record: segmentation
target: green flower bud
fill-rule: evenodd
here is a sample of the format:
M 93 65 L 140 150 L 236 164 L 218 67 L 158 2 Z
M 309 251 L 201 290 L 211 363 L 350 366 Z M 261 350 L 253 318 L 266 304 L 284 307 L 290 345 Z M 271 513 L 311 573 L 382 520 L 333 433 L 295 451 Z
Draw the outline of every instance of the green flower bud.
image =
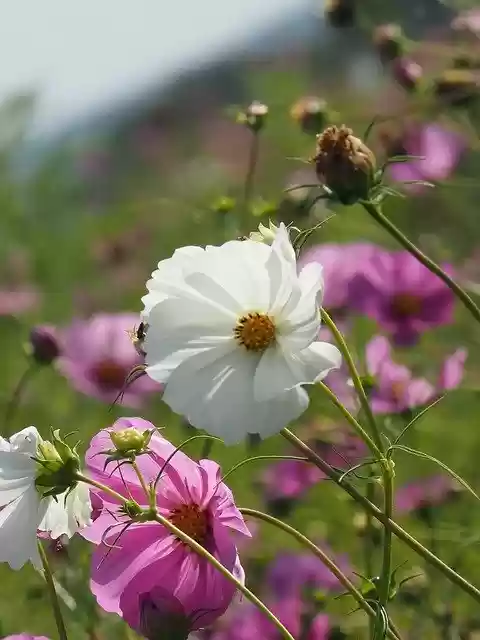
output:
M 116 449 L 120 454 L 127 455 L 133 455 L 142 453 L 145 450 L 149 443 L 153 432 L 148 430 L 143 432 L 143 433 L 134 428 L 128 428 L 118 431 L 112 431 L 109 435 Z
M 254 101 L 247 107 L 245 111 L 241 112 L 237 115 L 237 123 L 243 124 L 256 133 L 264 127 L 269 110 L 268 106 L 258 101 Z
M 36 487 L 48 490 L 43 493 L 46 495 L 55 496 L 75 487 L 77 483 L 76 476 L 80 470 L 81 464 L 80 458 L 75 447 L 70 447 L 65 441 L 60 438 L 59 429 L 51 433 L 52 441 L 44 440 L 38 445 L 36 460 L 38 464 L 38 471 L 36 479 Z

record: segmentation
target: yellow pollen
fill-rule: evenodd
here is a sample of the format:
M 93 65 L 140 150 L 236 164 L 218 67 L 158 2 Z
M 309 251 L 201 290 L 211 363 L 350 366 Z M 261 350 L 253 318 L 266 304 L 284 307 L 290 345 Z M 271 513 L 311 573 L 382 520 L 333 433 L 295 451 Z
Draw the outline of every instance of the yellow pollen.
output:
M 207 514 L 194 504 L 186 504 L 178 507 L 170 513 L 169 520 L 177 527 L 200 544 L 204 543 L 207 534 L 208 526 Z
M 268 315 L 256 312 L 250 312 L 239 319 L 234 330 L 234 336 L 238 343 L 244 346 L 247 350 L 256 352 L 263 351 L 268 348 L 275 339 L 276 328 L 274 323 Z

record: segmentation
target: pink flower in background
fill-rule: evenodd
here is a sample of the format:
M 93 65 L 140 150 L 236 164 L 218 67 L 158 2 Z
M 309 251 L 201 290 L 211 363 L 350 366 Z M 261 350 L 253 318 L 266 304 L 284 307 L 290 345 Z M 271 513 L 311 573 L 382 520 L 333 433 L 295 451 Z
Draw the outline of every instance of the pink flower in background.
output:
M 132 523 L 115 501 L 108 495 L 99 493 L 104 507 L 90 527 L 82 531 L 83 536 L 98 545 L 92 559 L 91 588 L 100 606 L 111 612 L 120 612 L 122 595 L 129 589 L 137 590 L 138 596 L 151 593 L 158 586 L 179 602 L 191 622 L 195 611 L 203 609 L 207 593 L 215 611 L 210 606 L 202 620 L 220 616 L 234 597 L 236 588 L 214 568 L 157 522 Z M 90 474 L 128 498 L 133 498 L 146 507 L 147 499 L 133 470 L 128 464 L 120 468 L 113 463 L 104 468 L 107 450 L 113 448 L 109 432 L 135 428 L 141 432 L 154 429 L 149 445 L 150 454 L 137 456 L 137 463 L 147 483 L 154 481 L 161 474 L 157 487 L 157 511 L 205 547 L 228 569 L 242 575 L 235 544 L 236 537 L 250 535 L 242 517 L 235 505 L 232 493 L 221 481 L 221 471 L 217 464 L 209 460 L 195 462 L 158 434 L 153 425 L 139 418 L 118 420 L 110 430 L 102 431 L 93 438 L 86 455 L 86 465 Z M 132 592 L 124 594 L 123 606 L 130 611 Z M 165 461 L 174 452 L 171 461 Z
M 24 633 L 20 633 L 22 634 L 16 634 L 4 637 L 3 640 L 50 640 L 44 636 L 35 636 L 30 634 Z
M 137 366 L 143 364 L 143 360 L 137 352 L 129 334 L 140 322 L 139 315 L 128 313 L 98 314 L 87 320 L 77 320 L 63 332 L 64 350 L 62 356 L 58 361 L 59 368 L 77 390 L 87 395 L 95 397 L 107 403 L 117 402 L 126 406 L 139 407 L 147 393 L 158 391 L 160 387 L 145 375 L 139 379 L 125 387 L 126 380 L 130 372 Z M 123 395 L 118 397 L 123 390 Z
M 38 307 L 40 300 L 40 295 L 34 288 L 25 288 L 23 289 L 0 290 L 0 316 L 12 315 L 13 316 L 26 313 Z
M 466 144 L 460 135 L 454 132 L 450 131 L 435 123 L 413 127 L 405 133 L 402 144 L 406 155 L 419 156 L 424 159 L 416 159 L 405 162 L 393 163 L 389 169 L 390 175 L 393 180 L 399 182 L 418 181 L 431 181 L 435 182 L 445 180 L 453 173 L 459 161 Z M 409 188 L 417 191 L 422 189 L 421 185 L 410 185 Z
M 322 305 L 335 320 L 342 319 L 348 312 L 350 308 L 349 293 L 349 285 L 353 277 L 363 270 L 364 263 L 375 250 L 375 246 L 367 243 L 334 244 L 327 243 L 316 245 L 309 248 L 299 257 L 299 266 L 300 271 L 307 263 L 316 262 L 323 266 L 323 274 L 325 286 Z
M 408 513 L 418 511 L 430 507 L 434 507 L 445 503 L 457 495 L 461 489 L 461 486 L 455 479 L 448 475 L 437 474 L 433 476 L 427 477 L 405 485 L 397 490 L 395 498 L 395 506 L 397 511 L 403 513 Z
M 249 602 L 245 601 L 227 615 L 227 620 L 221 621 L 218 630 L 214 630 L 209 640 L 277 640 L 279 636 L 278 630 L 256 607 Z M 301 638 L 305 640 L 328 640 L 330 628 L 329 617 L 322 613 L 311 617 L 305 606 L 299 596 L 293 596 L 266 603 L 272 612 L 295 638 Z
M 427 404 L 445 391 L 453 389 L 459 386 L 462 380 L 467 352 L 463 349 L 459 349 L 444 360 L 436 386 L 424 378 L 415 378 L 408 368 L 393 361 L 391 355 L 391 345 L 384 336 L 376 336 L 366 345 L 366 360 L 367 370 L 372 379 L 372 388 L 370 392 L 370 401 L 372 409 L 375 413 L 384 414 L 400 413 Z
M 468 32 L 480 39 L 480 9 L 476 8 L 472 8 L 463 12 L 456 16 L 452 22 L 452 29 L 463 32 Z
M 325 592 L 337 592 L 344 589 L 338 580 L 322 562 L 316 556 L 307 553 L 301 554 L 288 552 L 278 554 L 269 567 L 266 578 L 269 591 L 278 599 L 299 597 L 306 589 Z M 353 576 L 352 567 L 345 554 L 334 558 L 335 562 L 346 576 Z M 333 558 L 332 549 L 325 548 L 325 544 L 320 546 Z
M 356 275 L 350 283 L 349 292 L 351 304 L 357 311 L 375 319 L 384 330 L 390 334 L 396 344 L 408 346 L 416 343 L 421 334 L 437 326 L 449 324 L 453 321 L 455 297 L 448 287 L 434 274 L 421 264 L 416 258 L 406 251 L 391 252 L 378 248 L 365 262 L 361 273 Z M 451 271 L 449 265 L 443 265 L 444 270 Z

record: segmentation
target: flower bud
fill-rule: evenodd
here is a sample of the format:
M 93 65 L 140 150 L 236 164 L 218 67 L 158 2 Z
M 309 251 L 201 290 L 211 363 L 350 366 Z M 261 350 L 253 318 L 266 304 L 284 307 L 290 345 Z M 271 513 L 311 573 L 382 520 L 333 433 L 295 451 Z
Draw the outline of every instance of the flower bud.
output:
M 327 128 L 321 135 L 317 136 L 317 153 L 313 159 L 318 179 L 344 204 L 351 204 L 362 198 L 367 198 L 375 180 L 376 160 L 372 151 L 358 138 L 354 136 L 352 130 L 343 125 L 339 127 L 333 126 Z
M 403 54 L 404 46 L 404 38 L 403 31 L 400 25 L 393 23 L 380 25 L 374 30 L 373 37 L 373 43 L 377 50 L 382 61 L 387 62 L 393 61 Z
M 355 21 L 356 13 L 355 0 L 327 0 L 326 3 L 324 14 L 327 21 L 332 27 L 341 28 L 353 26 Z
M 110 437 L 117 451 L 122 454 L 132 455 L 141 453 L 145 450 L 149 443 L 153 432 L 148 430 L 143 433 L 132 427 L 121 430 L 109 432 Z
M 71 447 L 63 440 L 59 437 L 59 430 L 56 430 L 51 433 L 52 441 L 42 440 L 38 446 L 36 460 L 39 465 L 39 470 L 36 479 L 36 487 L 48 489 L 43 495 L 55 496 L 75 487 L 77 483 L 76 476 L 80 469 L 81 465 L 80 458 L 75 447 Z
M 392 74 L 397 83 L 403 88 L 409 91 L 414 90 L 417 86 L 423 75 L 423 69 L 419 63 L 407 58 L 398 58 L 394 63 L 392 67 Z
M 262 129 L 265 124 L 268 113 L 268 106 L 258 101 L 253 101 L 244 112 L 240 112 L 237 116 L 237 123 L 243 124 L 256 133 Z
M 212 206 L 212 210 L 217 213 L 224 215 L 230 213 L 235 207 L 236 203 L 234 199 L 230 197 L 226 196 L 222 196 L 215 201 Z
M 34 327 L 30 332 L 29 349 L 31 356 L 38 364 L 44 365 L 48 365 L 54 362 L 61 354 L 61 347 L 57 335 L 56 328 L 47 325 Z
M 478 96 L 479 90 L 479 78 L 471 69 L 448 69 L 435 81 L 434 90 L 437 96 L 451 106 L 467 106 Z
M 315 134 L 324 129 L 328 118 L 327 104 L 325 100 L 315 97 L 304 97 L 296 102 L 291 109 L 290 113 L 292 117 L 300 126 L 303 131 L 308 134 Z
M 258 231 L 251 232 L 248 239 L 270 245 L 272 244 L 279 229 L 270 219 L 268 228 L 260 222 L 258 227 Z

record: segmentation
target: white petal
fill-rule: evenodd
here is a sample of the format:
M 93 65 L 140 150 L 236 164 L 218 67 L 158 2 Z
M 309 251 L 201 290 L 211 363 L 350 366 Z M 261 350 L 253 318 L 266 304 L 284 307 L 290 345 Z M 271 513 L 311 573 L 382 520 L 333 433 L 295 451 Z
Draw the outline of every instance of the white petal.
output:
M 12 569 L 18 570 L 30 560 L 38 565 L 40 561 L 37 546 L 37 528 L 39 520 L 39 506 L 40 498 L 34 486 L 21 496 L 2 509 L 0 513 L 0 562 L 7 562 Z
M 286 307 L 293 307 L 299 302 L 301 291 L 297 280 L 295 255 L 292 247 L 288 239 L 288 233 L 285 240 L 285 228 L 282 233 L 278 233 L 272 246 L 270 256 L 266 264 L 267 269 L 270 282 L 270 300 L 269 313 L 275 317 L 281 318 Z
M 0 506 L 5 505 L 20 496 L 31 487 L 35 485 L 36 463 L 27 455 L 20 453 L 5 451 L 0 451 Z
M 64 535 L 71 537 L 80 529 L 91 523 L 91 508 L 90 497 L 88 488 L 85 484 L 80 483 L 69 493 L 65 492 L 57 496 L 57 499 L 50 497 L 44 499 L 47 503 L 46 513 L 38 527 L 39 530 L 48 532 L 54 540 Z
M 36 428 L 32 426 L 30 426 L 15 434 L 10 437 L 11 452 L 14 452 L 26 454 L 32 456 L 37 455 L 38 446 L 42 440 Z
M 198 370 L 194 375 L 179 377 L 175 371 L 167 385 L 164 395 L 164 401 L 175 411 L 187 417 L 191 424 L 221 438 L 228 444 L 239 442 L 245 438 L 248 433 L 258 433 L 264 437 L 280 431 L 283 427 L 302 413 L 308 405 L 308 397 L 303 391 L 291 390 L 269 402 L 256 402 L 253 393 L 253 379 L 258 357 L 238 350 L 233 354 L 229 354 L 223 358 Z
M 300 385 L 312 383 L 323 378 L 334 368 L 339 368 L 341 361 L 341 355 L 337 348 L 329 343 L 316 342 L 296 355 L 285 352 L 280 349 L 268 349 L 263 355 L 255 373 L 254 388 L 255 399 L 260 402 L 270 400 L 290 389 Z

